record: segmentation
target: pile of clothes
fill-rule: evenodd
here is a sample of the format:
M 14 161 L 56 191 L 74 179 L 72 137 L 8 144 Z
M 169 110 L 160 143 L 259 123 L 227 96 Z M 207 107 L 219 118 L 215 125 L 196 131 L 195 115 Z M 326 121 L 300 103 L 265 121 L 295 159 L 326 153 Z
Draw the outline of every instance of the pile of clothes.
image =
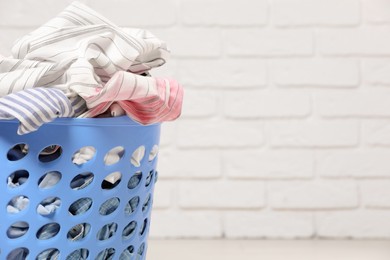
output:
M 125 115 L 142 124 L 149 124 L 176 119 L 181 113 L 183 89 L 175 79 L 151 77 L 150 69 L 163 65 L 170 54 L 165 43 L 146 30 L 130 28 L 120 28 L 93 10 L 78 2 L 74 2 L 58 15 L 39 28 L 19 39 L 13 47 L 11 57 L 0 57 L 0 119 L 18 119 L 20 123 L 17 134 L 25 134 L 36 130 L 43 124 L 60 117 L 104 117 Z

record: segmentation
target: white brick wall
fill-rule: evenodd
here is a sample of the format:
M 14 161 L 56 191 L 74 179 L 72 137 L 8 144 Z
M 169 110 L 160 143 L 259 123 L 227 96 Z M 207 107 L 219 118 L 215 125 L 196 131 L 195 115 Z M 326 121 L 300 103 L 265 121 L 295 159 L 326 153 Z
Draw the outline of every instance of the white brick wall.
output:
M 308 210 L 325 209 L 333 210 L 331 209 L 355 209 L 358 205 L 358 190 L 355 181 L 339 180 L 302 181 L 293 181 L 284 181 L 270 182 L 268 185 L 268 194 L 270 207 L 276 209 L 290 209 L 295 210 L 304 209 Z
M 270 61 L 270 68 L 273 82 L 278 86 L 293 87 L 309 87 L 313 88 L 324 87 L 330 88 L 331 87 L 337 88 L 346 87 L 357 87 L 359 83 L 359 64 L 357 59 L 323 58 L 317 58 L 295 59 L 290 58 L 288 59 Z
M 81 0 L 120 25 L 146 28 L 167 42 L 172 52 L 172 58 L 166 65 L 154 71 L 153 75 L 177 78 L 186 87 L 183 114 L 180 120 L 163 125 L 159 163 L 159 181 L 156 187 L 151 235 L 160 238 L 221 238 L 390 238 L 390 0 L 166 0 L 125 1 Z M 0 53 L 8 55 L 13 41 L 61 11 L 71 0 L 15 0 L 0 2 Z
M 318 35 L 318 49 L 321 54 L 328 56 L 351 56 L 349 55 L 358 56 L 382 56 L 390 54 L 390 34 L 389 36 L 390 26 L 386 25 L 379 26 L 368 26 L 362 25 L 362 26 L 350 28 L 328 29 L 321 30 Z

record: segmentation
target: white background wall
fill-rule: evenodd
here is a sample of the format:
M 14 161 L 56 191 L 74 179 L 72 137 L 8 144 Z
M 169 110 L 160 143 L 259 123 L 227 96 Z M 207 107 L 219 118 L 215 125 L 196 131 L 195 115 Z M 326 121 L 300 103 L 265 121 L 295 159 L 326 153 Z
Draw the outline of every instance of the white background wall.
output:
M 188 0 L 140 1 L 118 0 L 83 0 L 90 6 L 121 26 L 147 28 L 169 44 L 173 58 L 162 68 L 151 72 L 156 76 L 169 76 L 178 79 L 185 88 L 185 99 L 182 117 L 178 121 L 164 124 L 159 164 L 159 180 L 156 191 L 151 235 L 155 237 L 270 238 L 390 238 L 390 0 Z M 8 55 L 14 40 L 37 27 L 58 13 L 71 1 L 67 0 L 0 0 L 0 53 Z

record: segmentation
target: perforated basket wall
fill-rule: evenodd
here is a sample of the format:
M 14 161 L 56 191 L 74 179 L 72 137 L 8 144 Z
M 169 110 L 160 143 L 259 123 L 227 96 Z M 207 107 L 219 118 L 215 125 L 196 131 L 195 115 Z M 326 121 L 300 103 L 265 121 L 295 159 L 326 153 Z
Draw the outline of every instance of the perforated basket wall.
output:
M 117 118 L 85 119 L 58 119 L 51 123 L 43 125 L 38 131 L 20 136 L 16 134 L 18 123 L 14 121 L 0 121 L 0 193 L 0 259 L 121 259 L 140 260 L 146 258 L 147 243 L 154 186 L 157 176 L 156 167 L 157 157 L 154 157 L 159 143 L 160 125 L 142 126 L 125 117 Z

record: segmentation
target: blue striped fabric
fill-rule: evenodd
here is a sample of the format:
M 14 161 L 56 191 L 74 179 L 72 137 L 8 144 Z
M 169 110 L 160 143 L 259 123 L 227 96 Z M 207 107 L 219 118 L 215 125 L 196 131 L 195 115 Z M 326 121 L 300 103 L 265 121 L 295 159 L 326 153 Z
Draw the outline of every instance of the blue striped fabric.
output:
M 61 90 L 52 88 L 32 88 L 34 89 L 29 89 L 10 94 L 0 98 L 0 119 L 16 119 L 20 121 L 20 125 L 17 133 L 21 135 L 37 130 L 44 123 L 50 122 L 59 117 L 70 117 L 77 116 L 77 112 L 81 112 L 85 110 L 85 102 L 81 97 L 77 96 L 69 99 Z M 78 109 L 76 112 L 74 108 Z

